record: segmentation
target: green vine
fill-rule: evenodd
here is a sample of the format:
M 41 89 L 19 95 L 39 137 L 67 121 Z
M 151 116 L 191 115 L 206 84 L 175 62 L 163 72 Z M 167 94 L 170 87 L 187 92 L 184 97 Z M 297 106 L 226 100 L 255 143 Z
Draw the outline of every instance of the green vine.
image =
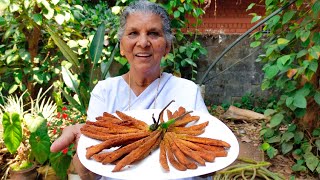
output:
M 261 87 L 264 90 L 273 90 L 279 95 L 277 103 L 273 104 L 274 108 L 265 110 L 265 115 L 271 116 L 270 122 L 266 123 L 260 133 L 263 138 L 264 142 L 261 147 L 271 159 L 279 153 L 292 157 L 296 163 L 292 166 L 292 170 L 297 172 L 302 171 L 307 171 L 316 174 L 320 174 L 320 158 L 319 154 L 320 146 L 320 99 L 319 76 L 320 38 L 320 21 L 319 17 L 320 9 L 320 0 L 314 0 L 309 1 L 297 0 L 294 4 L 279 14 L 273 17 L 265 23 L 263 30 L 268 33 L 257 32 L 252 35 L 253 41 L 250 47 L 262 46 L 264 52 L 257 60 L 263 63 L 264 78 Z M 265 0 L 266 17 L 280 7 L 290 2 L 288 0 Z M 253 17 L 252 22 L 257 21 L 262 17 L 252 13 Z M 254 5 L 253 3 L 250 8 Z

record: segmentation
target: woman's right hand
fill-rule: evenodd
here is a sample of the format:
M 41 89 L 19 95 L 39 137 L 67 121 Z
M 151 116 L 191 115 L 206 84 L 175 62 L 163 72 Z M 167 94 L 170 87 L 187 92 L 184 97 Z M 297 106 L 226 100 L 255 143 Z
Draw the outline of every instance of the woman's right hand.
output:
M 77 148 L 77 144 L 81 134 L 81 130 L 80 130 L 83 125 L 84 124 L 74 124 L 76 125 L 67 126 L 63 131 L 61 135 L 58 139 L 54 141 L 50 148 L 51 152 L 58 152 L 66 148 L 71 144 L 73 143 L 75 144 L 75 148 Z M 81 163 L 78 157 L 77 152 L 73 157 L 72 163 L 74 167 L 76 172 L 80 177 L 82 179 L 89 179 L 87 180 L 93 179 L 97 179 L 99 176 L 85 168 Z

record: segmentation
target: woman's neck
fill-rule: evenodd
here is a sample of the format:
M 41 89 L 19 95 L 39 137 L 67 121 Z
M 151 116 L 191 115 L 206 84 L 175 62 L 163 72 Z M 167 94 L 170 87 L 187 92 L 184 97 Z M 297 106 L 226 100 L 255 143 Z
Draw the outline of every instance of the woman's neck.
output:
M 153 81 L 160 77 L 160 71 L 159 74 L 152 75 L 148 76 L 139 74 L 135 74 L 129 71 L 129 72 L 124 75 L 125 82 L 126 81 L 129 85 L 130 87 L 134 92 L 137 96 L 141 94 Z

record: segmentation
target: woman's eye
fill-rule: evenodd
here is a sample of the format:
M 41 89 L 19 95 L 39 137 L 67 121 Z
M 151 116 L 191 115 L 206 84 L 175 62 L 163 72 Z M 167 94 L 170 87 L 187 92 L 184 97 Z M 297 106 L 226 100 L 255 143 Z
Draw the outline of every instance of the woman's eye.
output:
M 159 33 L 157 32 L 150 32 L 149 35 L 154 37 L 158 37 L 159 35 Z
M 132 32 L 128 33 L 129 38 L 130 37 L 133 37 L 137 36 L 137 32 Z

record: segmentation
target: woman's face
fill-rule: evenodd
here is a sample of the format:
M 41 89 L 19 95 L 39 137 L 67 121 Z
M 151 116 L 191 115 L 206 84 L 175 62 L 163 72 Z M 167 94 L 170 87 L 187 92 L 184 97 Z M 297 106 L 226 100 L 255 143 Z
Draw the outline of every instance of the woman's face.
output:
M 130 69 L 134 68 L 135 72 L 140 72 L 148 74 L 153 73 L 159 73 L 160 69 L 160 62 L 162 57 L 169 53 L 170 49 L 170 44 L 166 41 L 164 32 L 163 31 L 162 22 L 161 18 L 157 15 L 150 13 L 143 13 L 137 12 L 128 16 L 126 25 L 123 37 L 120 41 L 120 50 L 121 54 L 127 58 L 130 65 Z

